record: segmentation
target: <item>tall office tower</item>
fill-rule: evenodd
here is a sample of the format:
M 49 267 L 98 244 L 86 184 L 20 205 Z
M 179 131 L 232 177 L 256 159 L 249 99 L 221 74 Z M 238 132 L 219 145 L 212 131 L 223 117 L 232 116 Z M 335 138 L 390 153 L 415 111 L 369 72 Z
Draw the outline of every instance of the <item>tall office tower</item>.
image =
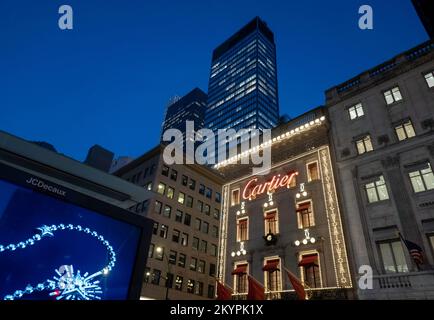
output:
M 277 123 L 279 115 L 276 61 L 276 50 L 273 33 L 260 18 L 256 17 L 213 51 L 212 61 L 208 91 L 208 105 L 205 120 L 205 127 L 215 132 L 219 129 L 245 129 L 254 128 L 258 129 L 273 128 Z
M 432 0 L 412 0 L 414 6 L 428 34 L 431 39 L 434 38 L 434 1 Z
M 207 102 L 207 95 L 200 88 L 196 88 L 180 99 L 176 99 L 175 102 L 169 105 L 166 111 L 165 119 L 162 125 L 161 141 L 163 141 L 163 134 L 168 129 L 177 129 L 182 132 L 184 141 L 186 139 L 186 121 L 194 121 L 194 131 L 196 132 L 204 127 L 204 120 Z M 192 137 L 187 137 L 187 138 L 194 138 Z

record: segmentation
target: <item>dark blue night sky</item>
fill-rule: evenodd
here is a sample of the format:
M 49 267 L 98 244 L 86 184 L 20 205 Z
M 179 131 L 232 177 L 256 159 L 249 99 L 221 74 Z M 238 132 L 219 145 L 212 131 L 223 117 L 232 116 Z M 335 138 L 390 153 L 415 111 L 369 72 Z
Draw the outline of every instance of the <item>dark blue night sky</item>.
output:
M 207 91 L 207 87 L 212 50 L 256 15 L 261 16 L 275 33 L 277 46 L 280 112 L 295 116 L 324 103 L 324 91 L 428 39 L 409 0 L 332 1 L 314 0 L 310 1 L 200 0 L 165 1 L 51 0 L 0 0 L 0 129 L 30 140 L 44 140 L 53 144 L 60 152 L 82 161 L 89 147 L 97 142 L 119 155 L 137 156 L 158 143 L 164 108 L 169 98 L 175 94 L 182 95 L 197 86 Z M 74 10 L 74 31 L 62 31 L 57 27 L 58 9 L 61 4 L 70 4 Z M 361 31 L 358 27 L 358 7 L 368 3 L 374 8 L 374 31 Z

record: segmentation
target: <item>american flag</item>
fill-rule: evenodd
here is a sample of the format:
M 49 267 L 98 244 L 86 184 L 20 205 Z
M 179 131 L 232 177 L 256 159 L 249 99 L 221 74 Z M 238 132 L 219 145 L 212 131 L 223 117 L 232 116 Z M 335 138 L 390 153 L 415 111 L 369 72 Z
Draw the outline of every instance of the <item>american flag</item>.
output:
M 418 245 L 415 243 L 410 241 L 403 238 L 401 234 L 399 235 L 407 248 L 411 257 L 412 257 L 415 262 L 417 266 L 421 265 L 424 263 L 423 252 L 422 248 Z

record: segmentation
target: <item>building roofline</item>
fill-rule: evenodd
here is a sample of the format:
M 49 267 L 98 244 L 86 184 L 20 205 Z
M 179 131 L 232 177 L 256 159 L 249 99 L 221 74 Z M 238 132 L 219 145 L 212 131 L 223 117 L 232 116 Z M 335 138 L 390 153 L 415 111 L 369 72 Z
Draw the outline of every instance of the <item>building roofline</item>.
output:
M 378 85 L 378 84 L 387 80 L 392 76 L 407 71 L 406 65 L 419 65 L 434 57 L 434 40 L 429 40 L 409 50 L 405 51 L 382 63 L 361 73 L 354 77 L 342 83 L 332 87 L 325 92 L 326 96 L 326 105 L 329 106 L 333 105 L 355 94 L 361 90 L 368 88 L 373 84 Z
M 274 43 L 274 34 L 264 21 L 258 16 L 257 16 L 251 20 L 234 34 L 218 46 L 213 52 L 212 57 L 212 61 L 214 61 L 220 57 L 235 45 L 235 44 L 243 39 L 254 31 L 259 29 L 270 42 Z
M 159 144 L 126 165 L 122 167 L 113 173 L 113 175 L 120 176 L 140 165 L 142 163 L 154 157 L 163 153 L 165 146 L 164 144 Z M 188 168 L 200 174 L 204 175 L 218 183 L 223 184 L 225 181 L 223 176 L 216 170 L 212 168 L 203 165 L 195 164 L 183 164 Z

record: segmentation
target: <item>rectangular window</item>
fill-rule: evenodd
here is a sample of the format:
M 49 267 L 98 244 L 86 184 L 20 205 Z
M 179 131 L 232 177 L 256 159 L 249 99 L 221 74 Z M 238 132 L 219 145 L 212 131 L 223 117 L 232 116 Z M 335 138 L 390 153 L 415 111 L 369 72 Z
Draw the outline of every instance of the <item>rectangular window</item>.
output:
M 158 185 L 157 192 L 162 195 L 166 194 L 165 193 L 166 186 L 165 184 L 160 182 Z
M 265 230 L 265 235 L 270 234 L 268 233 L 277 234 L 279 233 L 278 226 L 278 214 L 277 210 L 273 210 L 265 212 L 264 216 Z
M 364 116 L 364 112 L 363 107 L 361 103 L 359 103 L 353 106 L 348 109 L 349 115 L 351 120 L 354 120 L 360 117 Z
M 307 166 L 307 170 L 308 182 L 314 181 L 320 179 L 318 167 L 318 162 L 314 161 L 316 162 L 308 163 Z
M 178 197 L 178 201 L 180 204 L 184 204 L 185 200 L 185 194 L 181 192 L 179 192 Z
M 240 189 L 234 189 L 236 190 L 232 190 L 231 197 L 231 206 L 234 206 L 239 204 L 240 202 Z
M 431 72 L 425 75 L 425 79 L 429 88 L 433 88 L 434 86 L 434 72 Z
M 297 208 L 298 226 L 299 229 L 306 229 L 315 226 L 314 216 L 311 201 L 301 203 L 297 203 Z
M 186 255 L 181 253 L 179 255 L 178 262 L 178 266 L 184 268 L 185 268 L 186 259 Z
M 201 273 L 205 273 L 205 268 L 206 264 L 204 260 L 199 260 L 198 265 L 197 272 Z
M 161 277 L 161 272 L 160 270 L 154 269 L 152 275 L 151 283 L 155 285 L 159 285 Z
M 158 222 L 154 222 L 153 229 L 153 234 L 156 235 L 158 234 L 159 223 Z
M 181 210 L 177 210 L 176 212 L 175 219 L 176 222 L 182 223 L 183 217 L 183 212 Z
M 189 235 L 187 233 L 182 233 L 181 240 L 181 245 L 186 247 L 187 245 L 188 247 L 188 243 Z
M 149 247 L 148 254 L 148 258 L 152 258 L 154 253 L 154 249 L 155 245 L 151 243 Z
M 244 218 L 242 219 L 238 219 L 237 222 L 237 241 L 239 242 L 248 240 L 248 218 Z
M 161 248 L 157 248 L 155 251 L 155 259 L 162 261 L 164 257 L 164 249 L 162 246 Z
M 194 293 L 199 296 L 203 296 L 203 282 L 197 281 L 195 287 L 195 291 Z
M 184 225 L 190 226 L 191 224 L 191 215 L 186 213 L 185 212 L 184 219 Z
M 265 259 L 263 269 L 264 273 L 265 285 L 266 290 L 270 292 L 278 292 L 282 290 L 281 274 L 280 271 L 281 270 L 280 263 L 280 259 L 273 258 L 275 259 Z
M 197 218 L 196 217 L 194 226 L 195 230 L 196 230 L 200 231 L 201 227 L 201 222 L 203 222 L 199 219 Z
M 193 198 L 191 196 L 187 196 L 186 206 L 190 208 L 194 207 L 193 206 Z
M 429 241 L 431 246 L 431 249 L 434 253 L 434 235 L 430 235 L 429 237 Z
M 217 226 L 213 225 L 212 228 L 212 233 L 211 233 L 214 238 L 218 238 L 219 232 L 219 228 Z
M 169 187 L 168 187 L 166 195 L 168 197 L 166 198 L 173 199 L 175 190 L 173 189 L 175 188 Z
M 169 259 L 168 259 L 170 264 L 176 265 L 177 256 L 177 252 L 173 250 L 170 250 L 169 255 Z
M 208 293 L 207 297 L 210 299 L 214 299 L 215 297 L 215 287 L 212 285 L 208 285 Z
M 234 286 L 235 292 L 240 294 L 244 294 L 248 292 L 248 281 L 247 276 L 248 270 L 248 266 L 245 262 L 241 264 L 237 264 L 236 263 L 235 268 L 232 272 L 233 277 L 234 275 Z
M 186 175 L 182 175 L 182 179 L 181 182 L 183 186 L 187 186 L 188 182 L 188 177 Z
M 163 239 L 167 239 L 168 231 L 168 226 L 163 224 L 161 224 L 160 231 L 160 237 L 165 238 Z
M 204 195 L 205 193 L 205 186 L 202 184 L 200 184 L 199 189 L 199 194 Z
M 300 256 L 299 267 L 301 268 L 302 280 L 308 287 L 313 288 L 321 288 L 321 277 L 320 270 L 319 257 L 316 253 L 314 254 L 303 254 Z
M 373 147 L 370 135 L 368 135 L 363 138 L 356 141 L 356 145 L 357 149 L 359 155 L 369 152 L 373 151 Z
M 213 217 L 217 220 L 219 220 L 220 214 L 220 213 L 219 209 L 215 208 L 214 211 Z
M 167 288 L 172 288 L 173 286 L 174 275 L 171 273 L 167 273 L 167 276 L 165 286 Z
M 209 216 L 210 214 L 210 205 L 206 204 L 204 204 L 203 211 L 204 214 Z
M 208 252 L 207 251 L 207 241 L 203 240 L 201 240 L 200 245 L 200 251 L 204 253 Z
M 195 190 L 196 182 L 194 179 L 190 179 L 189 188 L 194 191 Z
M 197 259 L 193 257 L 191 257 L 190 262 L 189 269 L 193 271 L 196 271 L 197 267 Z
M 151 269 L 148 267 L 146 267 L 145 270 L 145 274 L 144 281 L 145 283 L 149 283 L 151 274 Z
M 429 190 L 433 190 L 434 188 L 434 177 L 432 169 L 430 163 L 427 163 L 427 167 L 424 169 L 419 170 L 415 171 L 409 173 L 409 176 L 414 192 L 417 193 L 423 192 Z
M 384 92 L 384 95 L 387 105 L 390 105 L 394 103 L 398 102 L 402 100 L 402 96 L 399 87 L 395 87 L 392 89 Z
M 211 277 L 215 277 L 216 273 L 216 265 L 211 263 L 209 269 L 209 276 Z
M 150 168 L 149 174 L 152 175 L 155 170 L 156 166 L 155 164 L 152 164 Z
M 176 276 L 175 285 L 175 290 L 182 291 L 183 285 L 183 277 L 181 276 Z
M 168 177 L 169 171 L 169 167 L 165 165 L 163 165 L 161 174 L 164 176 Z
M 403 248 L 401 240 L 391 240 L 393 241 L 383 242 L 379 243 L 379 249 L 381 254 L 383 265 L 384 271 L 387 273 L 396 273 L 409 272 L 408 267 L 406 262 Z
M 194 293 L 195 281 L 196 280 L 189 279 L 187 283 L 187 293 L 193 294 Z
M 202 227 L 201 229 L 203 233 L 208 234 L 209 230 L 209 223 L 204 221 L 202 223 Z
M 197 207 L 196 207 L 199 212 L 202 212 L 203 210 L 203 202 L 200 200 L 198 200 L 197 203 Z
M 390 198 L 389 197 L 385 181 L 383 176 L 381 175 L 377 181 L 370 183 L 365 185 L 365 188 L 368 200 L 369 203 L 373 203 L 386 200 Z
M 408 120 L 408 121 L 395 127 L 395 131 L 399 141 L 402 141 L 416 136 L 416 134 L 413 126 L 411 120 Z
M 211 244 L 210 249 L 210 255 L 216 257 L 218 253 L 218 249 L 217 245 Z
M 207 187 L 206 190 L 205 196 L 210 199 L 212 198 L 212 189 Z
M 161 213 L 162 203 L 159 201 L 155 201 L 154 210 L 155 213 L 159 214 Z
M 180 237 L 180 231 L 175 229 L 174 229 L 172 233 L 172 241 L 178 243 L 179 243 Z
M 177 179 L 177 177 L 178 173 L 177 170 L 172 169 L 171 172 L 170 179 L 174 181 L 178 180 Z
M 221 203 L 221 193 L 217 192 L 216 191 L 215 200 L 217 203 Z
M 171 207 L 169 205 L 165 205 L 163 213 L 163 216 L 169 218 L 171 217 Z
M 196 250 L 199 250 L 199 238 L 195 237 L 193 237 L 192 248 Z

